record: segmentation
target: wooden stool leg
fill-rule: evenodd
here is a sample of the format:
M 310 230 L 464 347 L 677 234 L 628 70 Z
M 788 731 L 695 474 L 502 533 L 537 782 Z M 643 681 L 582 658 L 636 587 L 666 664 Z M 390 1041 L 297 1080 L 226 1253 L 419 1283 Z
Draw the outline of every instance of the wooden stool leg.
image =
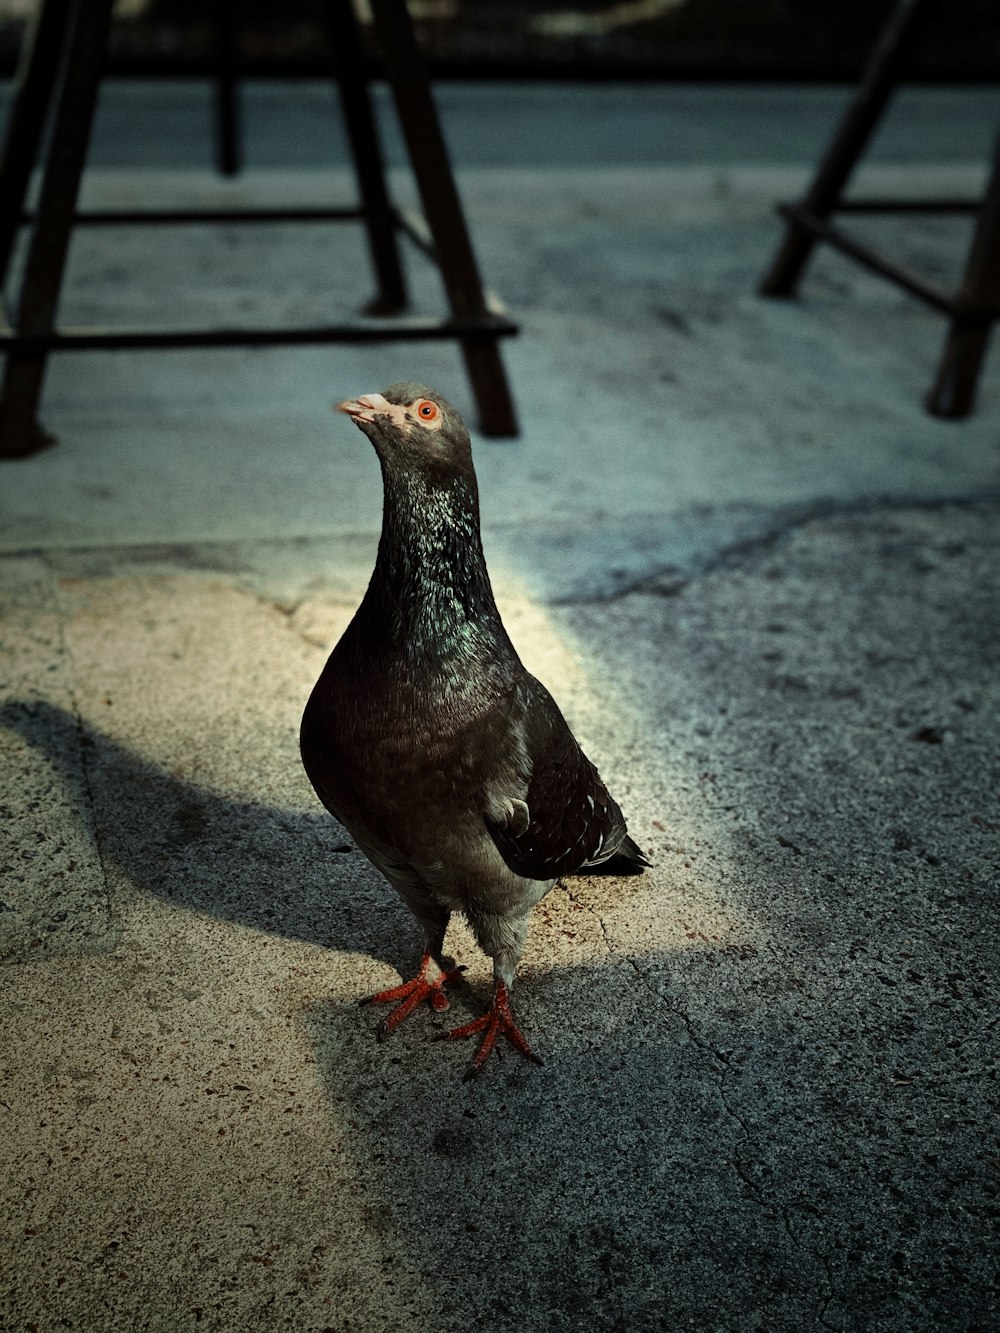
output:
M 962 285 L 956 299 L 958 308 L 951 320 L 944 350 L 936 381 L 927 398 L 927 408 L 933 415 L 955 418 L 967 415 L 973 404 L 978 376 L 986 350 L 992 325 L 1000 308 L 1000 141 L 998 141 L 991 176 L 979 214 Z
M 82 169 L 84 165 L 110 19 L 112 0 L 76 0 L 69 18 L 70 27 L 52 137 L 45 167 L 17 318 L 16 334 L 32 336 L 49 334 L 53 328 Z M 10 351 L 0 397 L 0 456 L 18 456 L 33 452 L 52 441 L 37 424 L 36 414 L 45 372 L 46 354 L 44 349 Z
M 836 132 L 802 204 L 812 214 L 824 219 L 834 209 L 855 165 L 877 125 L 896 82 L 898 69 L 914 31 L 914 24 L 925 0 L 897 0 L 892 12 L 881 33 L 862 80 Z M 785 237 L 759 289 L 761 295 L 783 297 L 793 295 L 817 238 L 799 223 L 793 220 L 788 223 Z
M 35 16 L 21 47 L 15 91 L 0 166 L 0 287 L 6 279 L 10 260 L 26 200 L 31 173 L 36 162 L 63 46 L 70 0 L 46 0 Z
M 486 300 L 425 71 L 403 0 L 370 0 L 380 48 L 391 86 L 452 314 L 457 318 L 480 318 L 488 315 Z M 517 423 L 507 379 L 495 338 L 462 340 L 462 351 L 479 410 L 481 429 L 488 436 L 509 436 L 517 433 Z
M 364 312 L 371 315 L 389 315 L 404 309 L 408 301 L 392 208 L 386 184 L 384 163 L 364 69 L 364 55 L 357 20 L 350 0 L 328 0 L 327 13 L 340 98 L 367 231 L 368 242 L 379 292 Z
M 214 43 L 214 111 L 216 168 L 222 176 L 238 175 L 242 168 L 242 152 L 236 66 L 236 39 L 234 19 L 234 0 L 216 0 Z

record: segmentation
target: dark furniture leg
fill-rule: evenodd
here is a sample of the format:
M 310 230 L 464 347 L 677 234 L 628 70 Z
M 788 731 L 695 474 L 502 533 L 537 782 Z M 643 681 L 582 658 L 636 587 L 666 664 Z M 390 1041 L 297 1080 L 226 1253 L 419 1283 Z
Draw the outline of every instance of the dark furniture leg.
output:
M 6 279 L 21 216 L 26 200 L 31 173 L 38 157 L 41 139 L 58 72 L 70 0 L 49 0 L 36 13 L 29 31 L 25 38 L 19 62 L 16 85 L 0 166 L 0 289 Z
M 52 140 L 44 170 L 37 213 L 30 244 L 16 327 L 17 333 L 42 334 L 52 331 L 82 170 L 86 155 L 110 19 L 112 0 L 76 0 L 70 15 L 61 85 L 58 92 Z M 46 352 L 23 350 L 9 352 L 0 399 L 0 456 L 18 456 L 33 452 L 52 441 L 37 424 L 36 413 L 45 371 Z
M 842 191 L 882 114 L 896 82 L 899 68 L 925 0 L 897 0 L 881 33 L 860 85 L 800 206 L 803 211 L 822 219 L 837 207 Z M 762 295 L 780 297 L 792 295 L 816 241 L 816 235 L 792 217 L 789 221 L 784 239 L 759 289 Z
M 363 206 L 346 208 L 76 210 L 107 40 L 112 0 L 44 0 L 39 31 L 49 35 L 33 44 L 15 114 L 23 130 L 6 159 L 7 180 L 18 184 L 16 205 L 6 216 L 11 237 L 23 221 L 32 225 L 18 311 L 0 330 L 0 349 L 7 357 L 0 397 L 0 458 L 24 456 L 51 442 L 36 421 L 48 353 L 55 350 L 284 345 L 432 340 L 460 342 L 486 434 L 516 435 L 516 419 L 496 341 L 519 331 L 494 298 L 483 291 L 433 105 L 402 0 L 377 0 L 376 13 L 415 175 L 429 215 L 429 232 L 422 218 L 408 216 L 391 206 L 362 61 L 360 34 L 347 0 L 327 0 L 344 73 L 343 92 Z M 92 329 L 55 328 L 55 319 L 72 226 L 217 222 L 249 224 L 296 221 L 365 221 L 379 282 L 378 312 L 387 315 L 405 303 L 406 295 L 394 232 L 402 228 L 441 268 L 450 309 L 448 317 L 366 319 L 298 328 Z M 48 107 L 44 94 L 54 75 L 55 122 L 44 164 L 37 211 L 27 216 L 23 199 Z M 223 162 L 238 165 L 237 120 L 234 101 L 227 131 L 224 104 L 217 129 Z M 232 0 L 217 0 L 222 29 L 233 16 Z M 230 77 L 220 61 L 217 89 Z
M 489 311 L 424 67 L 403 0 L 370 0 L 379 46 L 388 74 L 452 315 L 457 319 L 488 318 Z M 486 436 L 509 436 L 517 433 L 517 423 L 509 387 L 495 338 L 484 340 L 462 340 L 462 350 L 478 407 L 481 428 Z
M 236 76 L 236 41 L 233 0 L 216 0 L 214 94 L 216 168 L 222 176 L 235 176 L 242 170 L 242 160 L 238 92 Z
M 329 0 L 326 7 L 339 93 L 353 163 L 360 193 L 369 247 L 378 287 L 377 296 L 364 308 L 367 315 L 390 315 L 405 308 L 408 300 L 396 233 L 395 220 L 386 185 L 384 162 L 364 69 L 364 56 L 359 27 L 350 0 Z
M 927 398 L 927 408 L 934 415 L 952 418 L 965 416 L 973 405 L 977 379 L 987 346 L 992 323 L 1000 313 L 1000 140 L 998 140 L 990 179 L 980 211 L 962 285 L 957 295 L 944 350 L 936 381 Z

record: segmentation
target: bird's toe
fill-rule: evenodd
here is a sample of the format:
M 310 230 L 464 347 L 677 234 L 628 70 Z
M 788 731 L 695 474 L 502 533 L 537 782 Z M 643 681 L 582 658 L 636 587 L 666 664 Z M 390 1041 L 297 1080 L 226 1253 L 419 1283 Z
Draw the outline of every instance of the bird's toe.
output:
M 427 976 L 433 959 L 425 953 L 417 975 L 410 980 L 362 999 L 358 1004 L 396 1003 L 396 1007 L 387 1016 L 379 1026 L 376 1034 L 379 1041 L 386 1041 L 426 998 L 437 1013 L 450 1007 L 443 989 L 445 984 L 458 978 L 465 969 L 462 967 L 440 971 L 433 977 Z
M 482 1033 L 482 1040 L 464 1077 L 468 1081 L 478 1076 L 494 1048 L 498 1037 L 502 1034 L 524 1056 L 540 1066 L 543 1062 L 514 1022 L 506 986 L 498 982 L 492 1005 L 486 1013 L 457 1028 L 436 1034 L 435 1040 L 456 1040 Z

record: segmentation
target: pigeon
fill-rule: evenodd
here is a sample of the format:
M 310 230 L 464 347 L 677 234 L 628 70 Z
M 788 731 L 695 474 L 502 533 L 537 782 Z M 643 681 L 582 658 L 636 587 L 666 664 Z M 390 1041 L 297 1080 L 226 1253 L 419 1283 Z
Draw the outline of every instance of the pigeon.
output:
M 577 742 L 548 690 L 524 668 L 499 617 L 482 550 L 477 485 L 468 430 L 457 410 L 440 394 L 416 383 L 402 383 L 337 404 L 375 446 L 384 487 L 382 528 L 375 567 L 362 603 L 329 657 L 305 707 L 299 736 L 303 766 L 319 798 L 403 900 L 424 931 L 424 953 L 416 976 L 360 1003 L 396 1003 L 378 1031 L 384 1040 L 426 1000 L 436 1012 L 450 1007 L 445 988 L 465 969 L 446 967 L 441 953 L 451 912 L 464 913 L 481 948 L 493 961 L 494 995 L 487 1013 L 437 1036 L 448 1041 L 483 1034 L 466 1076 L 477 1076 L 502 1033 L 522 1055 L 541 1063 L 513 1019 L 510 994 L 533 909 L 560 877 L 600 866 L 634 874 L 651 863 L 628 834 L 622 812 Z

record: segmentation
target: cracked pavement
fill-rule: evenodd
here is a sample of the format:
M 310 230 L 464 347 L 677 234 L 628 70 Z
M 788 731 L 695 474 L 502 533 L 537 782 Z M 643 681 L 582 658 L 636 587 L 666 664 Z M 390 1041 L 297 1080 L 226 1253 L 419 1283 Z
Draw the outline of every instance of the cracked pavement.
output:
M 0 590 L 3 641 L 0 1063 L 0 1326 L 17 1330 L 102 1329 L 488 1330 L 983 1331 L 1000 1323 L 997 855 L 1000 820 L 999 376 L 995 356 L 983 374 L 980 411 L 963 425 L 926 418 L 919 400 L 941 341 L 939 320 L 829 256 L 820 256 L 801 304 L 762 303 L 751 291 L 775 238 L 770 201 L 802 178 L 795 165 L 622 171 L 577 165 L 564 171 L 472 170 L 461 181 L 484 268 L 525 324 L 506 355 L 526 429 L 517 444 L 477 443 L 487 551 L 505 621 L 528 666 L 549 686 L 655 862 L 643 876 L 567 878 L 538 907 L 514 997 L 542 1069 L 503 1047 L 477 1082 L 461 1082 L 470 1050 L 428 1038 L 482 1011 L 491 971 L 459 920 L 446 946 L 468 969 L 444 1016 L 421 1010 L 384 1045 L 361 999 L 413 970 L 420 946 L 412 920 L 310 792 L 296 755 L 298 715 L 325 656 L 362 596 L 377 542 L 378 467 L 329 402 L 415 372 L 468 404 L 452 348 L 65 357 L 52 365 L 45 415 L 59 446 L 4 470 Z M 171 281 L 158 258 L 112 300 L 102 242 L 80 238 L 73 302 L 89 321 L 166 295 Z M 271 230 L 245 308 L 264 309 L 272 276 L 289 308 L 310 306 L 317 239 L 290 246 Z M 235 234 L 201 239 L 201 300 L 227 310 L 247 251 Z M 895 222 L 897 243 L 918 261 L 953 262 L 960 240 L 937 221 Z M 898 189 L 976 175 L 972 165 L 919 167 L 878 180 Z M 148 187 L 204 195 L 206 183 L 167 172 Z M 348 263 L 330 281 L 346 301 L 355 275 Z M 235 190 L 287 191 L 265 173 Z

